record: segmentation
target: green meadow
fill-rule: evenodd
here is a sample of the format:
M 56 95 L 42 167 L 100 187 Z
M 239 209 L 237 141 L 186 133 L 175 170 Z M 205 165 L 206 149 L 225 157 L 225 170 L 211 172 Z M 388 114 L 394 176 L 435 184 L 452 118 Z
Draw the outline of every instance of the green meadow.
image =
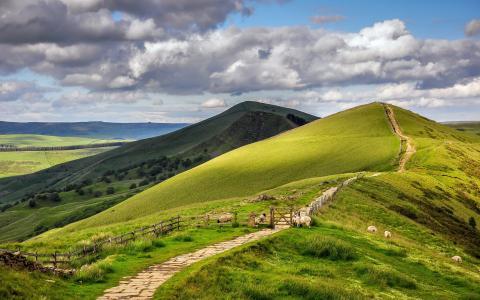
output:
M 100 148 L 56 151 L 38 151 L 16 152 L 0 152 L 0 178 L 33 173 L 59 164 L 89 156 L 95 155 L 113 149 L 110 147 Z M 24 147 L 28 146 L 43 147 L 82 145 L 111 142 L 118 140 L 108 140 L 79 137 L 66 137 L 28 134 L 7 134 L 5 135 L 0 135 L 0 144 L 9 144 L 18 147 Z

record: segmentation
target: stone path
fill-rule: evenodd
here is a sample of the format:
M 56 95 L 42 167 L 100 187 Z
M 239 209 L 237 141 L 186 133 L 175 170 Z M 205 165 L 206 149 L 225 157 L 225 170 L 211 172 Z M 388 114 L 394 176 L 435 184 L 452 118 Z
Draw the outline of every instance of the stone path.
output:
M 132 277 L 124 277 L 118 286 L 106 290 L 103 296 L 97 298 L 102 300 L 121 299 L 152 299 L 156 289 L 160 286 L 175 274 L 184 268 L 211 256 L 222 253 L 231 249 L 249 242 L 258 240 L 264 237 L 271 235 L 289 227 L 287 226 L 276 226 L 276 229 L 265 229 L 238 237 L 232 240 L 218 243 L 191 253 L 180 255 L 173 258 L 160 264 L 150 266 L 145 270 Z
M 389 105 L 385 104 L 384 104 L 387 116 L 395 134 L 403 141 L 407 142 L 407 147 L 405 152 L 400 158 L 399 166 L 399 170 L 397 171 L 401 172 L 405 171 L 405 166 L 408 161 L 413 155 L 416 151 L 412 139 L 404 134 L 403 133 L 396 119 L 393 111 Z

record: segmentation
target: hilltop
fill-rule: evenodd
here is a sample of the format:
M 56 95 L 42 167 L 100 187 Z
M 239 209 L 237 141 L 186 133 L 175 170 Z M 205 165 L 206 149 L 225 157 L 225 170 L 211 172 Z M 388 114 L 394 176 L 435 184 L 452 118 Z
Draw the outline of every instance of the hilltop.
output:
M 216 116 L 163 136 L 136 141 L 110 151 L 83 159 L 72 161 L 32 174 L 0 180 L 0 192 L 3 196 L 1 202 L 21 202 L 0 214 L 0 223 L 3 227 L 0 233 L 0 239 L 18 239 L 40 233 L 52 227 L 59 227 L 99 212 L 141 191 L 146 188 L 238 147 L 267 138 L 317 119 L 317 117 L 296 110 L 255 102 L 244 102 L 231 108 Z M 42 199 L 52 193 L 58 193 L 63 201 L 53 203 Z M 35 209 L 29 207 L 30 200 L 37 199 Z

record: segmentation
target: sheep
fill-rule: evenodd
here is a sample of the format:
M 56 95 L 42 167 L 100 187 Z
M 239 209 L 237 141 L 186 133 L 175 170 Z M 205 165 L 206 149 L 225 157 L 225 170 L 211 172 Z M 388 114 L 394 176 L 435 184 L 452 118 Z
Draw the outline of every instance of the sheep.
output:
M 375 226 L 371 225 L 372 226 L 368 226 L 367 231 L 371 233 L 375 233 L 377 232 L 377 228 Z
M 312 219 L 308 216 L 301 216 L 300 218 L 300 222 L 302 226 L 306 225 L 309 229 L 311 225 L 311 221 Z
M 257 225 L 265 223 L 266 219 L 266 217 L 267 217 L 265 213 L 262 213 L 259 217 L 255 217 L 255 226 L 259 226 Z
M 456 255 L 450 258 L 455 262 L 460 263 L 462 262 L 462 258 L 460 256 Z
M 217 220 L 217 223 L 224 223 L 231 222 L 233 218 L 233 215 L 229 213 L 230 214 L 224 214 L 219 216 Z
M 384 237 L 387 238 L 391 238 L 392 237 L 392 233 L 389 231 L 385 231 L 384 233 Z
M 292 218 L 293 225 L 295 225 L 298 227 L 303 226 L 301 227 L 306 226 L 310 228 L 311 224 L 311 217 L 305 214 L 306 213 L 301 211 L 294 213 L 294 214 Z

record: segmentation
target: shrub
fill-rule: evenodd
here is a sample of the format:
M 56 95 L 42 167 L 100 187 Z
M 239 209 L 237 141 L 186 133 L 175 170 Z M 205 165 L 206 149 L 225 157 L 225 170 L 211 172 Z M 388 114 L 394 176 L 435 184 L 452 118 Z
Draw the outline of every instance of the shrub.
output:
M 145 179 L 146 180 L 142 180 L 138 185 L 139 186 L 144 186 L 149 184 L 149 181 Z
M 93 196 L 97 198 L 101 196 L 102 196 L 103 193 L 100 191 L 95 191 L 93 194 Z
M 152 246 L 156 247 L 157 248 L 161 248 L 166 246 L 166 244 L 161 240 L 153 240 L 152 242 Z
M 107 196 L 108 195 L 111 195 L 115 193 L 115 189 L 112 187 L 108 187 L 106 191 Z
M 137 188 L 137 185 L 134 183 L 132 183 L 129 188 L 129 189 L 133 189 Z
M 29 200 L 28 204 L 30 208 L 33 208 L 37 206 L 37 204 L 35 200 L 34 199 L 30 199 L 32 200 Z
M 174 237 L 175 242 L 176 241 L 187 242 L 191 242 L 193 241 L 193 237 L 187 234 L 181 234 Z
M 308 241 L 300 244 L 303 250 L 302 254 L 319 258 L 324 258 L 332 260 L 352 260 L 358 257 L 355 251 L 351 246 L 344 242 L 340 240 L 331 238 L 324 237 L 319 235 L 316 235 L 306 240 Z
M 143 239 L 139 239 L 134 241 L 127 245 L 125 249 L 128 253 L 133 254 L 140 252 L 148 252 L 152 251 L 154 247 L 152 242 L 151 240 Z
M 476 228 L 476 222 L 474 218 L 472 217 L 470 217 L 469 220 L 469 222 L 468 222 L 470 226 L 474 229 Z

